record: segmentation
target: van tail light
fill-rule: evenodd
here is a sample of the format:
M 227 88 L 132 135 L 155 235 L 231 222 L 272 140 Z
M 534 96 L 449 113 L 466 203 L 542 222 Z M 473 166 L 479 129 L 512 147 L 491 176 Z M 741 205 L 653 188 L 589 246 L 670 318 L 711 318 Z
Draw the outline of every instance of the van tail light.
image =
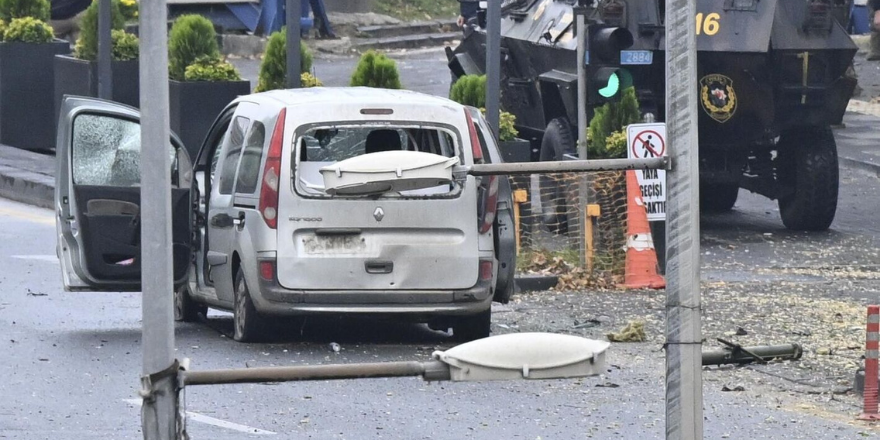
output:
M 467 119 L 470 141 L 472 148 L 473 160 L 475 164 L 483 162 L 483 157 L 481 145 L 476 130 L 474 121 L 470 114 L 468 109 L 466 107 L 465 111 L 466 119 Z
M 271 139 L 266 162 L 264 167 L 259 204 L 259 210 L 264 220 L 269 227 L 273 229 L 277 228 L 281 163 L 281 155 L 283 147 L 284 130 L 286 115 L 286 109 L 282 109 L 278 116 Z
M 488 176 L 483 178 L 485 183 L 485 187 L 481 186 L 481 195 L 478 215 L 479 221 L 479 233 L 483 234 L 487 232 L 492 228 L 495 219 L 498 201 L 499 181 L 497 176 Z
M 483 281 L 491 280 L 494 274 L 493 267 L 493 262 L 490 260 L 480 260 L 479 273 L 480 271 L 480 280 Z
M 265 281 L 275 281 L 275 267 L 276 265 L 274 260 L 261 260 L 259 264 L 260 278 Z

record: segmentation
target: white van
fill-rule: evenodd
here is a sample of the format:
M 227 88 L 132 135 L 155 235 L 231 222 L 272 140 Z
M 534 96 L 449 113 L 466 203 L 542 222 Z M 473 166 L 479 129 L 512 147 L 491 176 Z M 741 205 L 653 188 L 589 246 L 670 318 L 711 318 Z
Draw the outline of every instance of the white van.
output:
M 177 138 L 172 139 L 174 242 L 177 320 L 192 320 L 208 306 L 233 311 L 236 341 L 258 340 L 265 335 L 265 315 L 356 314 L 396 317 L 430 323 L 433 328 L 452 328 L 456 337 L 466 340 L 488 336 L 492 299 L 506 303 L 512 291 L 515 251 L 508 179 L 462 175 L 425 185 L 407 184 L 405 176 L 382 189 L 335 191 L 325 185 L 324 173 L 334 174 L 346 160 L 362 157 L 392 161 L 419 153 L 461 166 L 500 160 L 496 144 L 479 112 L 448 100 L 412 92 L 364 88 L 311 88 L 267 92 L 238 98 L 221 113 L 209 132 L 193 168 Z M 115 103 L 69 96 L 63 103 L 58 149 L 59 183 L 56 191 L 59 249 L 65 287 L 72 290 L 140 290 L 139 191 L 139 135 L 136 110 Z M 399 175 L 405 163 L 391 164 Z

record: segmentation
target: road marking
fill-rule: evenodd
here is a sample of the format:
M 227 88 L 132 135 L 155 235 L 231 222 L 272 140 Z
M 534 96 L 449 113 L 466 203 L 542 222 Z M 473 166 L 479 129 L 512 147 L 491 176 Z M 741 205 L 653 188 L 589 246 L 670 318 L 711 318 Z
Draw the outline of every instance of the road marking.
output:
M 275 432 L 260 429 L 223 420 L 188 411 L 187 410 L 186 415 L 189 420 L 222 428 L 253 435 L 276 435 Z M 121 399 L 126 403 L 139 408 L 142 404 L 142 400 L 138 399 Z
M 58 257 L 55 255 L 13 255 L 12 258 L 27 260 L 34 260 L 47 262 L 54 263 L 58 263 Z
M 30 221 L 46 225 L 55 225 L 54 217 L 51 215 L 41 215 L 17 209 L 7 208 L 0 208 L 0 217 L 11 217 Z

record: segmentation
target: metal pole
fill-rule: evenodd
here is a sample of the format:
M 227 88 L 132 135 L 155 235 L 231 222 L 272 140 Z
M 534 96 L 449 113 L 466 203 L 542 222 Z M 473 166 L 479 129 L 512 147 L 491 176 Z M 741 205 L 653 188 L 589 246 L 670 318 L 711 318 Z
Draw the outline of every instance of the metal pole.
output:
M 585 60 L 586 48 L 585 50 L 586 41 L 585 8 L 578 6 L 575 9 L 577 20 L 576 24 L 577 44 L 577 67 L 578 89 L 577 103 L 578 157 L 582 160 L 587 160 L 587 142 L 586 138 L 587 122 L 586 96 L 587 92 L 586 87 L 586 71 Z
M 301 85 L 301 56 L 300 52 L 301 30 L 301 4 L 302 0 L 286 0 L 287 46 L 286 44 L 287 66 L 287 88 L 299 88 Z
M 112 27 L 111 6 L 111 0 L 99 0 L 98 11 L 98 46 L 97 61 L 98 97 L 102 99 L 112 100 L 112 72 L 111 68 L 112 52 L 112 40 L 111 31 Z
M 499 135 L 500 87 L 500 0 L 488 0 L 487 5 L 486 48 L 486 71 L 487 77 L 486 104 L 487 120 L 496 137 Z
M 613 171 L 656 169 L 667 169 L 670 162 L 666 156 L 642 159 L 600 159 L 585 161 L 578 160 L 564 161 L 525 162 L 509 163 L 478 164 L 457 168 L 453 170 L 453 175 L 468 174 L 474 176 L 501 175 L 522 175 L 552 173 Z
M 173 294 L 171 204 L 171 159 L 168 152 L 170 136 L 169 113 L 166 0 L 151 0 L 140 3 L 140 48 L 141 164 L 141 231 L 143 375 L 150 375 L 164 371 L 175 365 L 174 346 Z M 176 375 L 143 384 L 142 422 L 145 440 L 165 440 L 176 439 L 178 416 Z
M 195 371 L 187 371 L 183 373 L 184 386 L 225 384 L 331 380 L 398 377 L 423 376 L 426 381 L 450 381 L 449 365 L 436 360 L 427 362 L 398 362 L 328 365 L 299 366 L 287 367 L 267 367 L 238 369 Z
M 699 440 L 703 438 L 701 325 L 699 214 L 699 178 L 696 30 L 694 24 L 697 0 L 669 0 L 665 8 L 666 48 L 666 79 L 667 132 L 673 166 L 668 174 L 667 207 L 667 247 L 666 416 L 666 440 Z

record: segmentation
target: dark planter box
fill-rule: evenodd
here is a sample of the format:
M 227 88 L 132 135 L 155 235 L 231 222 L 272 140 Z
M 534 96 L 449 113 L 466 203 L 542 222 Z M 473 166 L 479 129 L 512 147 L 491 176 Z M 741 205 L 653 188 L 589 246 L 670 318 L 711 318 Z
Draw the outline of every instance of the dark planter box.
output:
M 171 129 L 180 137 L 190 156 L 194 160 L 203 141 L 216 118 L 225 107 L 238 96 L 250 94 L 250 81 L 226 81 L 218 82 L 196 81 L 182 81 L 169 80 L 170 122 Z
M 63 96 L 70 95 L 97 97 L 98 91 L 97 62 L 78 59 L 70 56 L 58 55 L 55 59 L 55 109 L 56 121 L 60 110 L 60 106 Z M 135 107 L 139 107 L 139 64 L 137 60 L 115 61 L 111 62 L 112 76 L 112 100 Z
M 502 141 L 499 146 L 501 151 L 502 158 L 504 162 L 531 162 L 531 146 L 529 140 L 517 139 L 510 141 Z
M 55 143 L 55 128 L 56 124 L 54 102 L 54 55 L 70 53 L 69 42 L 58 40 L 49 43 L 37 44 L 14 42 L 0 42 L 0 143 L 28 150 L 37 150 L 53 148 Z

